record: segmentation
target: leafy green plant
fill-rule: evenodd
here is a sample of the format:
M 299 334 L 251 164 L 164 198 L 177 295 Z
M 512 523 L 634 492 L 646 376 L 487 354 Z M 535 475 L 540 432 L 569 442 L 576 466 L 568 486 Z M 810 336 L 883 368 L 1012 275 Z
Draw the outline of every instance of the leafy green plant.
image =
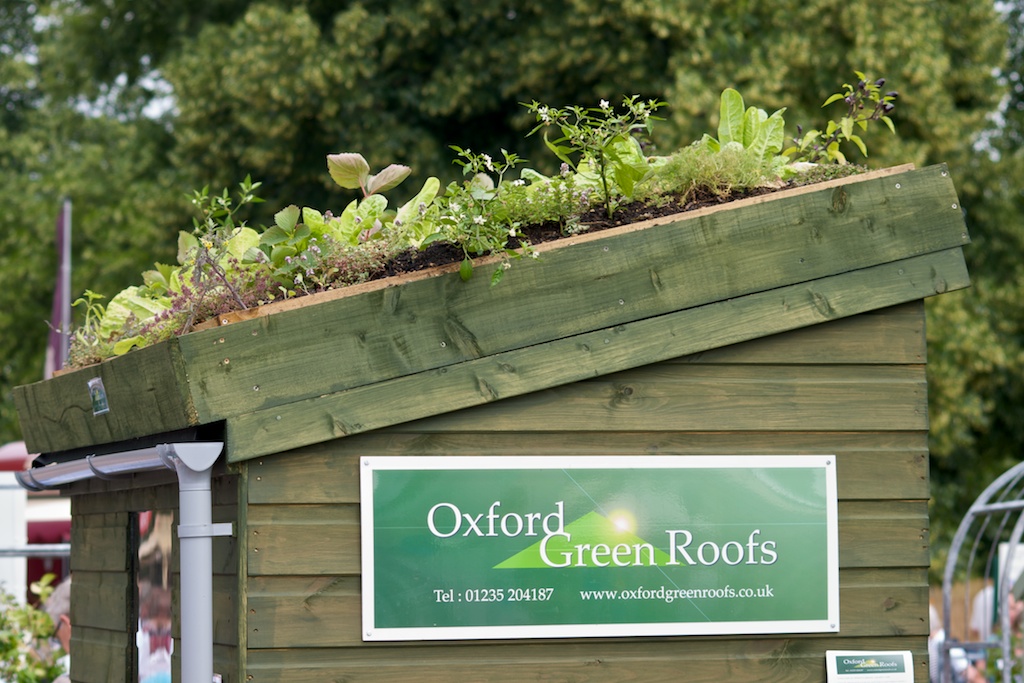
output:
M 21 604 L 0 585 L 0 680 L 16 683 L 49 683 L 64 672 L 60 659 L 64 654 L 59 644 L 52 639 L 55 629 L 52 619 L 45 611 L 28 604 Z M 55 576 L 49 573 L 31 587 L 32 591 L 44 601 L 53 591 L 52 583 Z
M 289 297 L 362 282 L 385 271 L 387 261 L 407 249 L 445 242 L 462 251 L 460 274 L 465 281 L 472 277 L 475 257 L 492 254 L 499 262 L 489 281 L 497 285 L 514 259 L 537 255 L 522 228 L 553 221 L 564 235 L 588 229 L 584 216 L 599 205 L 610 220 L 618 207 L 635 200 L 651 204 L 683 204 L 698 196 L 723 196 L 754 187 L 777 187 L 799 171 L 802 179 L 832 177 L 850 167 L 838 146 L 846 141 L 867 152 L 857 132 L 876 119 L 895 129 L 889 117 L 897 92 L 882 93 L 884 78 L 871 83 L 858 71 L 859 82 L 828 98 L 823 107 L 843 99 L 847 113 L 822 131 L 799 132 L 792 148 L 784 150 L 784 108 L 771 113 L 745 104 L 739 92 L 729 87 L 721 95 L 717 138 L 709 135 L 669 156 L 647 157 L 637 136 L 649 135 L 662 102 L 625 96 L 618 110 L 605 100 L 591 108 L 572 106 L 560 110 L 538 103 L 524 104 L 538 121 L 528 135 L 544 130 L 545 144 L 562 163 L 560 172 L 551 178 L 525 167 L 516 180 L 508 177 L 524 160 L 504 149 L 498 159 L 452 145 L 465 180 L 450 183 L 442 193 L 439 179 L 428 177 L 417 195 L 397 209 L 390 209 L 385 194 L 412 174 L 408 167 L 393 163 L 374 175 L 362 154 L 349 152 L 327 155 L 328 172 L 339 186 L 362 193 L 339 214 L 290 204 L 275 214 L 273 225 L 258 232 L 239 220 L 244 205 L 260 201 L 255 194 L 260 185 L 245 177 L 234 199 L 227 190 L 212 196 L 206 188 L 191 195 L 198 214 L 191 233 L 179 234 L 178 265 L 159 265 L 143 274 L 144 285 L 126 288 L 104 306 L 99 295 L 88 291 L 75 305 L 85 307 L 85 322 L 73 335 L 71 365 L 83 365 L 186 332 L 207 318 Z M 552 125 L 559 137 L 549 138 Z
M 398 164 L 391 164 L 375 175 L 370 174 L 370 168 L 364 157 L 357 153 L 340 153 L 327 156 L 329 174 L 339 186 L 350 189 L 361 189 L 364 198 L 377 193 L 381 193 L 396 187 L 410 175 L 412 168 Z
M 388 211 L 386 199 L 381 193 L 396 187 L 407 178 L 411 171 L 409 167 L 398 164 L 391 164 L 375 175 L 369 174 L 369 166 L 360 153 L 341 153 L 328 156 L 328 171 L 338 185 L 348 189 L 360 189 L 363 194 L 363 202 L 356 200 L 349 204 L 339 217 L 328 223 L 334 238 L 353 245 L 381 235 L 387 226 L 402 228 L 402 236 L 417 241 L 425 237 L 426 228 L 417 229 L 414 225 L 425 212 L 425 206 L 436 197 L 440 188 L 440 181 L 433 177 L 428 178 L 417 195 L 396 211 Z M 322 216 L 310 209 L 305 209 L 303 220 L 315 230 Z
M 552 141 L 545 130 L 544 139 L 547 146 L 559 159 L 585 177 L 593 178 L 599 184 L 602 200 L 609 218 L 613 217 L 618 195 L 631 200 L 636 184 L 651 170 L 635 135 L 642 132 L 651 133 L 653 122 L 660 119 L 652 114 L 666 103 L 655 100 L 641 100 L 637 94 L 623 99 L 621 112 L 617 112 L 607 100 L 601 100 L 598 107 L 586 108 L 574 105 L 561 109 L 535 102 L 524 104 L 536 117 L 538 124 L 528 135 L 550 126 L 556 126 L 561 132 L 562 136 Z
M 494 160 L 489 154 L 473 154 L 471 150 L 451 146 L 458 156 L 453 162 L 462 167 L 464 176 L 470 177 L 462 183 L 451 182 L 438 202 L 437 219 L 438 231 L 423 240 L 422 247 L 438 240 L 444 240 L 460 247 L 464 251 L 459 273 L 463 280 L 471 279 L 473 272 L 473 256 L 492 254 L 501 255 L 500 265 L 492 274 L 491 285 L 497 284 L 510 266 L 510 260 L 531 252 L 530 244 L 519 241 L 520 251 L 510 248 L 509 239 L 519 237 L 520 224 L 512 218 L 505 200 L 504 192 L 507 188 L 503 177 L 523 160 L 515 154 L 502 149 L 502 159 Z M 496 174 L 497 182 L 490 176 Z
M 85 290 L 84 295 L 71 303 L 72 307 L 81 307 L 85 310 L 83 322 L 77 326 L 71 335 L 70 342 L 68 365 L 74 367 L 98 362 L 113 355 L 113 344 L 109 340 L 109 331 L 103 329 L 106 307 L 100 303 L 104 296 L 90 290 Z
M 784 123 L 783 115 L 785 108 L 778 109 L 769 116 L 765 110 L 752 106 L 746 108 L 742 95 L 734 88 L 727 88 L 720 95 L 720 114 L 717 139 L 705 134 L 701 140 L 709 150 L 718 152 L 724 149 L 738 148 L 759 161 L 770 161 L 781 152 L 784 141 Z
M 857 134 L 856 129 L 867 130 L 869 122 L 881 120 L 895 135 L 895 126 L 889 115 L 895 108 L 895 101 L 898 97 L 898 91 L 881 92 L 887 80 L 881 77 L 871 83 L 861 71 L 854 71 L 859 80 L 855 85 L 844 83 L 843 90 L 828 97 L 822 106 L 823 108 L 841 100 L 846 104 L 846 113 L 838 120 L 829 120 L 824 131 L 814 129 L 803 133 L 802 128 L 798 127 L 798 134 L 792 145 L 782 152 L 793 162 L 804 162 L 819 163 L 824 161 L 846 163 L 846 157 L 840 149 L 840 143 L 847 141 L 855 145 L 864 157 L 868 156 L 867 148 L 862 138 Z
M 311 265 L 310 261 L 320 248 L 317 244 L 318 238 L 322 241 L 326 234 L 338 234 L 341 230 L 331 231 L 330 227 L 340 227 L 340 222 L 329 215 L 326 219 L 316 210 L 305 208 L 301 213 L 306 220 L 299 222 L 300 211 L 297 206 L 291 205 L 275 214 L 275 225 L 265 230 L 259 237 L 259 246 L 248 249 L 244 257 L 247 262 L 269 262 L 273 270 L 273 274 L 284 286 L 293 281 L 297 286 L 302 284 L 302 272 L 308 270 Z
M 502 194 L 504 203 L 507 208 L 511 220 L 522 225 L 534 225 L 550 222 L 558 224 L 562 234 L 572 234 L 586 227 L 579 224 L 580 217 L 591 209 L 591 197 L 596 194 L 595 187 L 569 168 L 568 164 L 563 163 L 560 173 L 553 177 L 548 177 L 530 168 L 523 169 L 518 180 L 508 183 Z

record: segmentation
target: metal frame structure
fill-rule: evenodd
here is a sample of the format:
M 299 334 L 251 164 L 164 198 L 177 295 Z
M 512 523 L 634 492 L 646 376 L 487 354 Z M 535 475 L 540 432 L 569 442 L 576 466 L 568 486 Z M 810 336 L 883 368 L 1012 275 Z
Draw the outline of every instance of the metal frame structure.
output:
M 957 529 L 950 547 L 943 578 L 943 628 L 946 635 L 940 647 L 939 680 L 943 683 L 957 683 L 959 671 L 954 665 L 953 653 L 984 653 L 985 659 L 997 667 L 999 678 L 1005 683 L 1013 681 L 1013 664 L 1024 664 L 1024 658 L 1014 653 L 1012 641 L 1014 627 L 1020 629 L 1020 624 L 1011 624 L 1010 610 L 1002 608 L 1009 604 L 1010 595 L 1014 593 L 1016 577 L 1012 568 L 1024 558 L 1020 545 L 1024 529 L 1024 462 L 1005 472 L 986 488 L 971 506 Z M 958 575 L 964 577 L 965 584 L 962 632 L 968 635 L 973 582 L 980 580 L 983 587 L 993 583 L 996 597 L 994 614 L 999 618 L 994 632 L 999 638 L 982 641 L 952 641 L 947 637 L 952 631 L 952 592 L 954 581 Z M 1001 558 L 998 551 L 1001 544 L 1005 544 L 1005 552 Z M 991 651 L 996 651 L 998 659 L 993 662 Z

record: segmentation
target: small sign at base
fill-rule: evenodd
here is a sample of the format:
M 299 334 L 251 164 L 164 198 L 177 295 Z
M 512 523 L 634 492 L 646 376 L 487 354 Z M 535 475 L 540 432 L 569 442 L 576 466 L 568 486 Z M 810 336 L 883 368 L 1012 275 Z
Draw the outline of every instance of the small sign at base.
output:
M 913 683 L 914 677 L 912 653 L 908 651 L 842 651 L 828 650 L 826 654 L 827 683 L 848 683 L 852 682 L 869 683 Z

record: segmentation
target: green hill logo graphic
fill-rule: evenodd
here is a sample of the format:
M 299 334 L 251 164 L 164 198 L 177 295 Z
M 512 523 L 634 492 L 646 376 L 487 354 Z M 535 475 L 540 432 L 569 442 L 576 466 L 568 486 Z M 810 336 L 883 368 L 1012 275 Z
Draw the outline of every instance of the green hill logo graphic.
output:
M 593 567 L 633 565 L 666 566 L 670 559 L 666 553 L 629 531 L 620 528 L 608 518 L 595 511 L 589 513 L 567 525 L 564 530 L 569 537 L 555 536 L 547 540 L 545 550 L 548 559 L 556 564 L 568 567 Z M 541 540 L 494 566 L 495 569 L 551 569 L 553 564 L 546 563 L 541 554 Z M 594 548 L 600 545 L 608 549 L 601 548 L 597 555 L 601 560 L 595 564 Z M 613 554 L 617 551 L 618 563 L 613 560 Z

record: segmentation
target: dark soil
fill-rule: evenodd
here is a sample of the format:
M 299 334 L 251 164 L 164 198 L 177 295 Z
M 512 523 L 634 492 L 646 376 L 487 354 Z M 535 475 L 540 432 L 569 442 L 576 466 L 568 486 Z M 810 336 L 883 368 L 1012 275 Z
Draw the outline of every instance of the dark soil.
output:
M 586 226 L 585 235 L 629 224 L 730 202 L 744 198 L 772 193 L 790 186 L 776 188 L 757 188 L 733 192 L 727 195 L 720 195 L 709 192 L 698 194 L 683 202 L 675 198 L 667 198 L 655 205 L 636 202 L 621 206 L 616 210 L 612 219 L 608 218 L 606 211 L 602 208 L 592 210 L 582 216 L 579 223 Z M 460 247 L 447 242 L 433 242 L 423 250 L 409 249 L 399 254 L 390 261 L 378 277 L 387 277 L 460 262 L 465 257 Z M 550 222 L 522 227 L 521 232 L 524 239 L 532 245 L 557 240 L 566 237 L 558 223 Z M 518 247 L 517 242 L 510 241 L 510 247 Z

